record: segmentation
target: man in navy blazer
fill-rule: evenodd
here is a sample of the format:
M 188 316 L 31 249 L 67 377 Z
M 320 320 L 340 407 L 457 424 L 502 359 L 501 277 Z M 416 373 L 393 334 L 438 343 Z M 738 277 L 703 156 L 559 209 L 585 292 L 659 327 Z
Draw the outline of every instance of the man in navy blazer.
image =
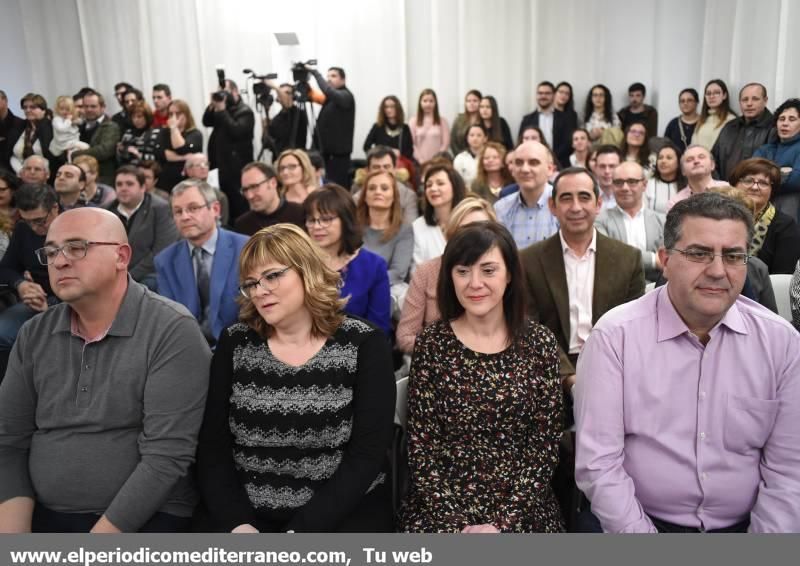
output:
M 217 227 L 217 223 L 220 213 L 220 204 L 213 188 L 205 180 L 189 179 L 178 184 L 172 190 L 170 204 L 175 223 L 183 239 L 169 246 L 155 257 L 159 294 L 184 305 L 197 319 L 209 343 L 213 346 L 223 330 L 238 319 L 239 308 L 235 300 L 238 294 L 239 276 L 238 260 L 241 250 L 249 238 Z

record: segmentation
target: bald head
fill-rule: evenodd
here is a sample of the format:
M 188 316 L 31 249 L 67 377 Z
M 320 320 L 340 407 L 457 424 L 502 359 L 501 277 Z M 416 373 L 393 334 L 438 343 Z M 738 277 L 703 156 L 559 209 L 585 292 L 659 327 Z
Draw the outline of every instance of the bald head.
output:
M 538 141 L 528 141 L 519 145 L 514 151 L 514 161 L 513 175 L 521 190 L 527 192 L 537 193 L 544 189 L 549 177 L 554 171 L 552 156 L 548 148 Z
M 124 226 L 119 218 L 111 212 L 105 209 L 90 207 L 83 207 L 63 212 L 52 223 L 48 235 L 48 242 L 51 234 L 62 231 L 66 228 L 71 232 L 77 232 L 69 238 L 78 238 L 93 241 L 108 241 L 128 244 L 128 238 Z

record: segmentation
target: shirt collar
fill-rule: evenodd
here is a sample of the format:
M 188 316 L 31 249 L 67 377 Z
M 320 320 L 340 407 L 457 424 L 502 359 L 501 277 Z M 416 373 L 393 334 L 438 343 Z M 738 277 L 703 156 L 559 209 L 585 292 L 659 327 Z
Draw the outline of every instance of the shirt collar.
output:
M 219 232 L 217 228 L 215 228 L 210 238 L 200 247 L 213 257 L 215 252 L 218 240 Z M 189 252 L 191 256 L 193 249 L 196 247 L 187 240 L 187 244 Z
M 669 282 L 662 287 L 653 291 L 658 293 L 656 309 L 657 313 L 658 337 L 656 341 L 660 342 L 672 339 L 685 333 L 690 333 L 689 329 L 678 313 L 669 297 L 668 290 Z M 728 310 L 721 320 L 711 330 L 708 334 L 712 337 L 717 333 L 720 326 L 724 326 L 739 334 L 748 334 L 741 312 L 738 308 L 738 300 Z
M 564 238 L 561 230 L 559 229 L 558 233 L 561 242 L 562 250 L 565 255 L 569 252 L 572 253 L 573 256 L 578 257 L 572 249 L 568 245 Z M 589 252 L 596 253 L 596 242 L 597 232 L 596 228 L 593 228 L 593 234 L 592 239 L 588 248 L 587 249 L 587 253 Z
M 550 183 L 546 183 L 543 191 L 536 203 L 533 208 L 541 209 L 547 207 L 547 202 L 550 197 L 552 193 L 552 186 Z M 522 191 L 521 186 L 517 192 L 518 202 L 521 206 L 525 208 L 529 208 L 522 197 Z
M 625 219 L 635 220 L 643 216 L 645 207 L 644 208 L 644 204 L 635 215 L 631 216 L 617 204 L 616 206 Z
M 140 304 L 145 294 L 145 287 L 137 283 L 128 274 L 127 289 L 123 300 L 111 326 L 102 338 L 109 335 L 127 337 L 132 336 L 138 322 L 138 316 L 140 309 Z M 72 333 L 73 325 L 73 309 L 67 303 L 54 307 L 59 309 L 58 319 L 54 325 L 52 334 L 61 333 Z

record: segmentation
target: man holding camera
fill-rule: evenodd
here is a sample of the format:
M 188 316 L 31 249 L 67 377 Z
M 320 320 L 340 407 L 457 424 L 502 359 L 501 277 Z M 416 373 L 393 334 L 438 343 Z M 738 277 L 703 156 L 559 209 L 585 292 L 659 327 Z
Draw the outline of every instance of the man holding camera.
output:
M 274 143 L 276 157 L 286 149 L 305 149 L 308 132 L 308 119 L 304 110 L 296 106 L 294 100 L 294 89 L 293 85 L 286 83 L 279 85 L 274 81 L 266 81 L 266 84 L 275 90 L 277 94 L 276 98 L 281 107 L 279 113 L 274 116 L 269 123 L 268 132 Z
M 353 95 L 345 86 L 345 71 L 339 67 L 329 67 L 326 80 L 312 65 L 305 65 L 306 69 L 312 73 L 325 96 L 325 101 L 319 114 L 314 134 L 313 147 L 318 150 L 325 160 L 326 175 L 329 181 L 339 184 L 345 187 L 349 186 L 350 155 L 352 151 L 355 116 L 355 101 Z
M 211 102 L 204 113 L 202 122 L 204 126 L 214 128 L 209 140 L 208 151 L 210 159 L 210 169 L 219 169 L 219 181 L 221 190 L 229 197 L 231 218 L 235 218 L 248 210 L 248 205 L 239 192 L 239 183 L 241 168 L 253 159 L 253 141 L 255 116 L 251 108 L 242 101 L 237 85 L 233 80 L 224 80 L 224 89 L 211 94 Z

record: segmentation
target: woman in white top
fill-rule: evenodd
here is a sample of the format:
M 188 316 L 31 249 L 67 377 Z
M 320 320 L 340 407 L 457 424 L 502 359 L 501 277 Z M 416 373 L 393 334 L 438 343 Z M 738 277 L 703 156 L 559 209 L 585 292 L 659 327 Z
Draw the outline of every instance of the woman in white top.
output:
M 452 210 L 465 197 L 466 191 L 465 186 L 459 174 L 451 167 L 445 164 L 436 164 L 426 169 L 424 179 L 425 195 L 423 215 L 415 220 L 412 225 L 414 236 L 413 266 L 418 265 L 443 253 L 446 243 L 443 231 Z
M 484 127 L 479 124 L 474 124 L 468 127 L 465 138 L 467 148 L 456 156 L 453 163 L 453 167 L 461 176 L 464 182 L 465 186 L 470 186 L 476 177 L 478 162 L 478 155 L 486 144 L 488 139 Z
M 591 88 L 585 104 L 584 113 L 584 126 L 590 135 L 590 139 L 594 142 L 598 142 L 606 129 L 614 127 L 620 128 L 620 121 L 613 109 L 612 95 L 608 87 L 602 84 L 597 84 Z
M 449 125 L 445 118 L 440 116 L 436 94 L 432 89 L 424 89 L 419 96 L 417 114 L 411 118 L 409 125 L 413 139 L 414 157 L 418 163 L 422 164 L 428 161 L 438 153 L 447 151 L 450 144 L 450 134 Z
M 589 165 L 588 163 L 591 149 L 590 136 L 589 132 L 583 128 L 577 128 L 572 135 L 572 146 L 573 152 L 570 156 L 570 162 L 571 166 L 583 167 L 588 169 Z
M 667 213 L 667 205 L 670 199 L 682 188 L 687 184 L 680 168 L 680 153 L 676 145 L 669 143 L 661 148 L 657 153 L 656 164 L 653 177 L 649 180 L 646 189 L 645 198 L 646 206 L 654 211 L 665 214 Z
M 730 109 L 730 100 L 727 86 L 723 80 L 715 79 L 708 82 L 704 91 L 704 100 L 700 116 L 693 134 L 691 143 L 701 145 L 710 151 L 716 141 L 723 126 L 728 122 L 736 118 L 736 114 Z

